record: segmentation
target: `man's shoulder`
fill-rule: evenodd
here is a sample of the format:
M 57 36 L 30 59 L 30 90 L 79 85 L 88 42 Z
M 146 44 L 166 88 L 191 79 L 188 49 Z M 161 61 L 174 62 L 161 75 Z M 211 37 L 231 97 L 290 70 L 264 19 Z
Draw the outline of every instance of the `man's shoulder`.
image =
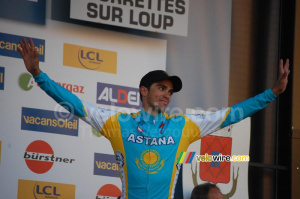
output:
M 169 114 L 165 112 L 164 115 L 164 116 L 166 119 L 177 120 L 187 119 L 186 115 L 184 114 Z

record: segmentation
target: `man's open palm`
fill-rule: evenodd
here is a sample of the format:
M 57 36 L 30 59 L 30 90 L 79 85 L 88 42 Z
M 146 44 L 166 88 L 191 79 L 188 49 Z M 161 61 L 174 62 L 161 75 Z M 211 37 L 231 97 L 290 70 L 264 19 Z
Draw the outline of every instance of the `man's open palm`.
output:
M 22 38 L 24 39 L 20 41 L 21 48 L 18 47 L 18 51 L 21 55 L 23 59 L 26 69 L 34 76 L 38 75 L 40 73 L 39 64 L 39 59 L 38 54 L 36 50 L 33 42 L 31 38 L 29 38 L 30 46 L 27 42 L 25 38 Z

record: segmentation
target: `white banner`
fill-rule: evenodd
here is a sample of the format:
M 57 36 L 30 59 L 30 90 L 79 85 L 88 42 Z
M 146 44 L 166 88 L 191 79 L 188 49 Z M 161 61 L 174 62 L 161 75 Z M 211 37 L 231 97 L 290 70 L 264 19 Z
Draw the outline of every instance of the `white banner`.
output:
M 189 0 L 146 0 L 124 1 L 94 0 L 85 1 L 77 0 L 71 0 L 70 11 L 70 18 L 93 22 L 137 29 L 155 32 L 171 34 L 183 36 L 187 36 L 188 22 L 188 16 Z

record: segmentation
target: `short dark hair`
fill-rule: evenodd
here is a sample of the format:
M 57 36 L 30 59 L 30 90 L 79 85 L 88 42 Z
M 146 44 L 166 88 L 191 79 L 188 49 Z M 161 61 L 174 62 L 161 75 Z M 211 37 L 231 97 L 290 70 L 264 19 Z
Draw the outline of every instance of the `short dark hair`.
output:
M 216 189 L 220 190 L 216 185 L 208 182 L 206 183 L 195 186 L 193 190 L 191 195 L 191 199 L 208 199 L 208 195 L 210 190 L 213 188 L 218 188 Z

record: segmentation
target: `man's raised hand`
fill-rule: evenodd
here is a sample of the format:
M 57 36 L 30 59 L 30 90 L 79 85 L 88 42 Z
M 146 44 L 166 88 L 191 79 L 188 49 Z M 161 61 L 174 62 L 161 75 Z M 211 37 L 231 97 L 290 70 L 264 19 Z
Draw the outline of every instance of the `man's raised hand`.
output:
M 39 59 L 38 54 L 36 50 L 33 42 L 31 38 L 29 38 L 29 40 L 30 44 L 29 45 L 24 37 L 23 40 L 20 41 L 21 49 L 19 46 L 17 49 L 18 51 L 21 55 L 23 59 L 26 69 L 34 76 L 38 75 L 41 72 L 39 68 Z
M 272 90 L 275 95 L 278 95 L 284 92 L 286 88 L 288 81 L 288 76 L 290 72 L 289 67 L 289 60 L 288 58 L 284 64 L 282 59 L 280 60 L 279 69 L 279 73 L 280 71 L 279 77 L 276 84 L 272 89 Z

